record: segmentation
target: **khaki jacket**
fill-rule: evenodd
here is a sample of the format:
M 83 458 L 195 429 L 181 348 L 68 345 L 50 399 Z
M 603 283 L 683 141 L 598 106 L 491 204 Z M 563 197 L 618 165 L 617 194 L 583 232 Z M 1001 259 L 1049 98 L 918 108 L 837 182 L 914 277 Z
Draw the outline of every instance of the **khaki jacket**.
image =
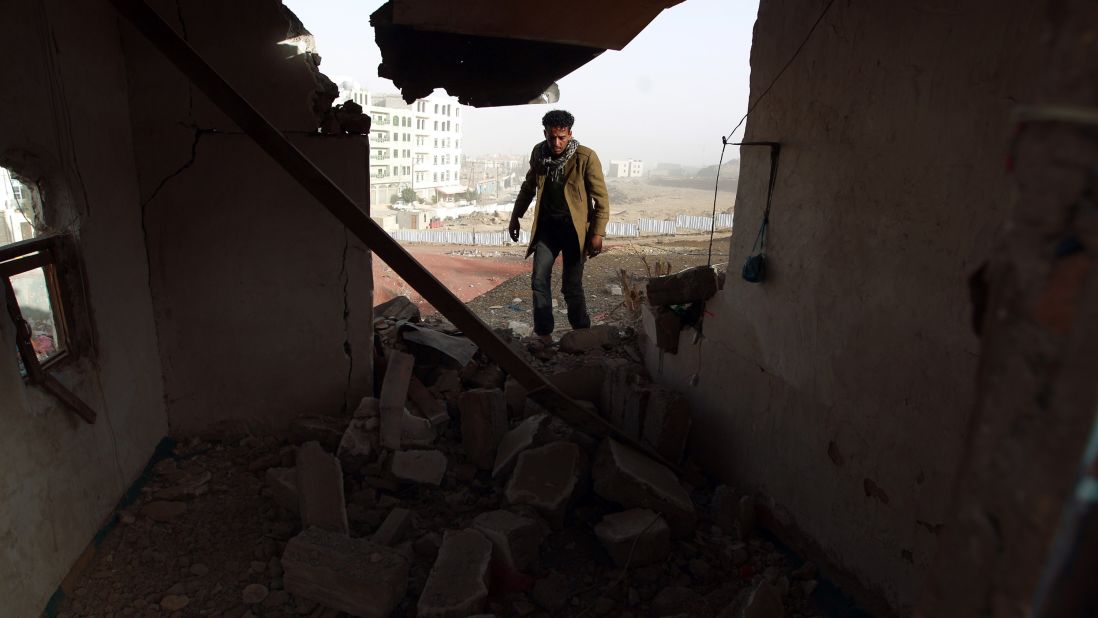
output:
M 609 200 L 601 164 L 593 149 L 580 145 L 564 168 L 564 194 L 575 229 L 582 255 L 588 235 L 605 236 L 605 229 L 609 219 Z M 531 239 L 526 256 L 530 255 L 533 251 L 546 177 L 544 173 L 536 173 L 537 161 L 542 142 L 532 149 L 529 169 L 519 191 L 513 213 L 515 217 L 523 217 L 536 193 L 534 220 L 530 232 Z

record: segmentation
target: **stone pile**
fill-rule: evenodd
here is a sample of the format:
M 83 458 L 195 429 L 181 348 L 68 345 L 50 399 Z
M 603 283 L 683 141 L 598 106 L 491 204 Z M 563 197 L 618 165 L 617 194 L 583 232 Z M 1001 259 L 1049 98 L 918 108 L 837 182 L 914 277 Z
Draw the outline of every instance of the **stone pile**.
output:
M 787 615 L 782 599 L 804 606 L 806 589 L 781 573 L 782 556 L 740 527 L 742 505 L 734 491 L 684 486 L 671 467 L 617 440 L 589 436 L 548 413 L 502 370 L 478 355 L 461 365 L 460 347 L 440 338 L 417 336 L 418 345 L 402 345 L 400 324 L 419 314 L 402 301 L 391 301 L 379 314 L 377 328 L 386 332 L 379 397 L 365 397 L 350 419 L 316 418 L 296 422 L 292 436 L 299 445 L 262 472 L 273 502 L 300 519 L 302 531 L 290 540 L 283 555 L 285 589 L 296 597 L 354 615 L 466 616 L 486 613 L 500 615 Z M 642 367 L 617 350 L 629 345 L 628 336 L 610 325 L 569 334 L 553 352 L 565 360 L 550 380 L 562 390 L 671 462 L 682 462 L 690 425 L 689 407 L 680 395 L 649 382 Z M 444 324 L 437 333 L 453 337 Z

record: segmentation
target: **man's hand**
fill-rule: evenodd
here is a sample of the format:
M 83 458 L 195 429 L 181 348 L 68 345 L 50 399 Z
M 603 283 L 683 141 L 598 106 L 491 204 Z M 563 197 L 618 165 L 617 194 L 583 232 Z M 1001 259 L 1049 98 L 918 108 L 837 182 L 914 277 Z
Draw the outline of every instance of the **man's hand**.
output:
M 594 257 L 600 254 L 603 249 L 603 237 L 598 235 L 590 235 L 586 244 L 586 252 L 589 257 Z
M 508 228 L 508 232 L 513 242 L 518 242 L 520 235 L 520 220 L 516 217 L 512 216 Z

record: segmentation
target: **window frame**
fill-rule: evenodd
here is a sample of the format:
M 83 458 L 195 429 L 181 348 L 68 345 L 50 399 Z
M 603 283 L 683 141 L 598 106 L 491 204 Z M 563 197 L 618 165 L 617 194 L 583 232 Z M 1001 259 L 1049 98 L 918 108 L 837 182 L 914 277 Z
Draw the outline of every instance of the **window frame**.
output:
M 66 262 L 64 253 L 67 240 L 65 235 L 53 234 L 0 246 L 0 300 L 6 307 L 6 311 L 15 328 L 17 351 L 25 369 L 24 382 L 41 386 L 52 394 L 89 424 L 95 423 L 97 413 L 63 385 L 49 371 L 74 356 L 73 333 L 68 312 L 62 298 L 61 275 L 57 269 Z M 16 297 L 11 277 L 42 268 L 46 281 L 47 291 L 61 350 L 54 356 L 43 362 L 39 361 L 31 343 L 31 331 Z

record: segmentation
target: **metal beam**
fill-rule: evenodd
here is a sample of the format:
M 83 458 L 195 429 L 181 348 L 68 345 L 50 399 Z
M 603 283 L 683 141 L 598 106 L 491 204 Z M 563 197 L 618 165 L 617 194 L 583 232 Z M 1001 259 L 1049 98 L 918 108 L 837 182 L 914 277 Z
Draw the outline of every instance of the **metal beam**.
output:
M 143 0 L 109 0 L 121 15 L 131 23 L 179 70 L 268 154 L 280 166 L 369 248 L 497 363 L 530 392 L 550 393 L 551 411 L 578 428 L 598 436 L 610 436 L 677 470 L 679 466 L 666 460 L 653 450 L 627 436 L 600 416 L 590 413 L 560 391 L 495 333 L 461 301 L 367 215 L 332 181 L 220 75 Z

